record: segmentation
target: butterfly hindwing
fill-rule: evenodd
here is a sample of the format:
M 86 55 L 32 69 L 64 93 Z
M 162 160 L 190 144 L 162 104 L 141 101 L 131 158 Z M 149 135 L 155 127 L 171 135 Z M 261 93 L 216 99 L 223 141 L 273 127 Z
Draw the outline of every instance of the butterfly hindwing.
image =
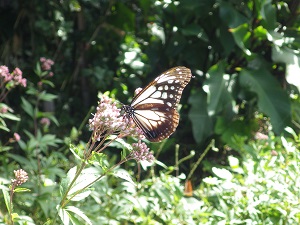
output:
M 179 115 L 177 111 L 177 107 L 181 97 L 183 90 L 190 80 L 192 75 L 190 69 L 181 66 L 179 67 L 175 67 L 163 73 L 154 80 L 134 97 L 131 103 L 127 108 L 126 112 L 128 117 L 132 117 L 137 126 L 141 128 L 147 139 L 153 142 L 158 142 L 170 136 L 177 128 L 179 121 Z

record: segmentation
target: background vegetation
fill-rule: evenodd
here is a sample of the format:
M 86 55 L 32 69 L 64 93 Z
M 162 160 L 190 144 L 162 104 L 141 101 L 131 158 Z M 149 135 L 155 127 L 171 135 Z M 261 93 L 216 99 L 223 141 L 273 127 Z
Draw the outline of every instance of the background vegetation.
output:
M 231 0 L 203 0 L 163 1 L 146 0 L 126 1 L 99 0 L 41 1 L 34 0 L 20 1 L 2 1 L 0 3 L 0 64 L 8 67 L 11 74 L 17 66 L 23 72 L 22 76 L 28 82 L 24 86 L 17 83 L 6 85 L 1 77 L 0 112 L 0 189 L 0 224 L 45 224 L 243 224 L 300 224 L 299 193 L 299 139 L 300 39 L 299 0 L 278 1 L 264 0 L 239 1 Z M 181 120 L 176 132 L 168 139 L 160 143 L 147 143 L 158 160 L 154 165 L 140 164 L 130 161 L 117 168 L 65 206 L 59 208 L 66 185 L 65 179 L 74 176 L 74 166 L 79 165 L 80 152 L 88 141 L 91 134 L 86 125 L 97 104 L 99 91 L 125 104 L 129 103 L 136 88 L 144 86 L 165 70 L 179 64 L 191 68 L 194 77 L 183 93 L 180 108 Z M 88 177 L 103 173 L 103 164 L 110 167 L 118 162 L 125 143 L 115 143 L 104 151 L 106 158 L 98 159 L 98 166 L 93 162 L 82 174 Z M 21 168 L 28 172 L 28 181 L 15 190 L 11 204 L 13 171 Z M 194 190 L 192 197 L 183 191 L 186 179 L 193 181 Z M 203 161 L 198 160 L 208 145 L 215 151 L 209 151 Z

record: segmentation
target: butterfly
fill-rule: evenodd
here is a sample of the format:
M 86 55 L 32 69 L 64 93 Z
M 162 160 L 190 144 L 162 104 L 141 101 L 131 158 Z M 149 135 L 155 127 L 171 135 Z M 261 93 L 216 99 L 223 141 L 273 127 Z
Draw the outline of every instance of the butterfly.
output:
M 161 74 L 137 94 L 132 100 L 130 105 L 125 105 L 122 107 L 127 118 L 132 118 L 135 123 L 143 132 L 145 137 L 152 142 L 159 142 L 167 138 L 176 131 L 179 121 L 179 116 L 177 109 L 183 90 L 190 80 L 192 76 L 190 69 L 182 66 L 178 66 L 170 69 Z

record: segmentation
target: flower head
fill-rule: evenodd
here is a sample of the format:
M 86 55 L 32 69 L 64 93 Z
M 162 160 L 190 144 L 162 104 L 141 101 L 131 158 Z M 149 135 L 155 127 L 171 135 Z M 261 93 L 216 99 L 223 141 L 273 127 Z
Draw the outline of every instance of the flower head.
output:
M 19 68 L 15 68 L 13 72 L 11 73 L 9 73 L 9 71 L 7 67 L 5 66 L 0 66 L 0 83 L 1 81 L 4 83 L 9 83 L 11 86 L 12 87 L 19 85 L 26 87 L 27 80 L 26 79 L 22 77 L 22 72 Z
M 268 140 L 269 137 L 266 135 L 262 133 L 258 132 L 256 132 L 255 135 L 255 139 L 260 140 Z
M 119 137 L 132 136 L 138 137 L 139 139 L 143 138 L 143 134 L 141 130 L 137 128 L 134 122 L 130 119 L 125 116 L 121 115 L 121 109 L 117 108 L 116 103 L 110 98 L 106 96 L 102 96 L 101 100 L 98 104 L 96 113 L 92 115 L 94 116 L 89 121 L 90 130 L 93 130 L 93 136 L 94 140 L 99 140 L 106 135 L 114 134 L 118 134 Z
M 28 176 L 27 172 L 22 169 L 18 169 L 20 170 L 14 170 L 15 177 L 16 178 L 11 180 L 13 186 L 18 186 L 24 183 L 28 180 Z
M 18 133 L 14 133 L 14 140 L 18 142 L 21 138 L 19 134 Z
M 133 149 L 131 153 L 131 157 L 136 160 L 138 161 L 142 161 L 145 160 L 149 162 L 152 162 L 154 160 L 154 156 L 153 156 L 152 152 L 149 151 L 149 149 L 145 143 L 140 140 L 136 143 L 132 144 Z
M 8 67 L 3 65 L 4 66 L 0 66 L 0 79 L 3 80 L 4 83 L 8 82 L 13 79 L 13 77 L 9 72 L 9 71 Z
M 112 134 L 118 130 L 123 128 L 126 126 L 125 125 L 122 120 L 122 117 L 120 117 L 120 111 L 121 110 L 116 107 L 116 103 L 113 102 L 112 99 L 106 96 L 102 96 L 102 98 L 97 107 L 97 110 L 93 118 L 89 120 L 89 126 L 91 130 L 93 130 L 95 140 L 100 140 L 103 135 L 106 134 Z
M 42 118 L 40 121 L 41 124 L 45 126 L 49 126 L 50 124 L 50 120 L 47 118 Z
M 52 65 L 54 65 L 54 61 L 50 59 L 44 58 L 46 57 L 41 57 L 40 60 L 41 64 L 41 68 L 45 71 L 51 70 Z

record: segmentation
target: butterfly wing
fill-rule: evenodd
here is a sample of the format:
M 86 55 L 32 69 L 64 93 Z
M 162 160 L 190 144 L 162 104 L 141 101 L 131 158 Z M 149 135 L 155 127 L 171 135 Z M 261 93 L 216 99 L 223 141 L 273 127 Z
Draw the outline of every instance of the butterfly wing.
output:
M 145 88 L 136 95 L 133 99 L 130 106 L 133 112 L 131 116 L 136 124 L 142 129 L 147 139 L 153 142 L 158 142 L 170 136 L 177 128 L 179 121 L 179 115 L 176 109 L 180 100 L 183 90 L 190 80 L 192 75 L 190 69 L 181 66 L 179 67 L 172 68 L 160 75 Z

